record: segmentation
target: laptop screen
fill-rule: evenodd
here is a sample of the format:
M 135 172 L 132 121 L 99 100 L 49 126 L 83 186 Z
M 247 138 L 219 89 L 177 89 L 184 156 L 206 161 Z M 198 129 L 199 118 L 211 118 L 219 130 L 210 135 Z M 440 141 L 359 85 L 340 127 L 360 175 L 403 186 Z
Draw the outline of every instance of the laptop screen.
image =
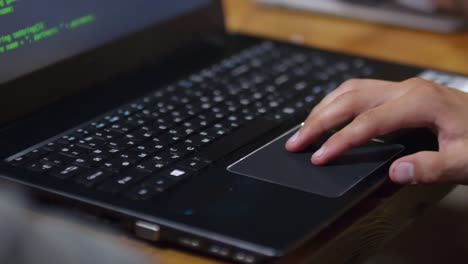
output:
M 159 0 L 155 1 L 141 0 L 50 0 L 46 1 L 30 0 L 0 0 L 0 84 L 66 58 L 97 47 L 134 32 L 202 8 L 210 4 L 211 0 Z

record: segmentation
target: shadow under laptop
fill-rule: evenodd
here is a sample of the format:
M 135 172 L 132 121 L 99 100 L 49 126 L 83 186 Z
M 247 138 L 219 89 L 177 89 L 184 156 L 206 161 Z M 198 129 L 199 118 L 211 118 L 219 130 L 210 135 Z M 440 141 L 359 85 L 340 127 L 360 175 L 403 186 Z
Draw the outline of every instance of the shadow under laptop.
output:
M 415 220 L 412 224 L 386 245 L 374 256 L 364 263 L 369 264 L 388 264 L 392 263 L 407 264 L 417 264 L 468 263 L 468 254 L 466 253 L 468 249 L 468 208 L 467 204 L 468 198 L 468 186 L 458 186 L 440 202 Z

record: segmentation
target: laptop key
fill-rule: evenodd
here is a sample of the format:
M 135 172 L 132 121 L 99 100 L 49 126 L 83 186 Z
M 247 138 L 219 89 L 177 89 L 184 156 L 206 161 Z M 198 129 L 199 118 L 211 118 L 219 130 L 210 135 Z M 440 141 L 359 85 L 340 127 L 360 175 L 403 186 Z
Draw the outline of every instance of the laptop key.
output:
M 174 181 L 180 181 L 185 179 L 193 175 L 194 173 L 193 171 L 178 167 L 173 167 L 175 168 L 168 169 L 158 174 L 158 176 L 165 177 L 170 179 Z
M 72 164 L 73 165 L 62 165 L 55 168 L 50 172 L 50 175 L 58 178 L 63 179 L 69 178 L 87 170 L 89 169 L 83 167 Z
M 56 151 L 61 148 L 66 147 L 69 145 L 64 143 L 63 143 L 56 141 L 54 142 L 50 142 L 46 144 L 43 148 L 48 151 L 52 152 Z
M 104 162 L 101 164 L 101 168 L 109 170 L 116 172 L 118 172 L 131 167 L 133 164 L 133 162 L 127 159 L 118 157 Z
M 197 172 L 203 169 L 208 166 L 211 162 L 207 160 L 198 157 L 194 157 L 189 159 L 188 159 L 179 163 L 178 166 L 182 168 Z
M 168 148 L 168 152 L 169 151 L 172 153 L 176 153 L 182 157 L 183 157 L 196 150 L 197 147 L 195 145 L 187 143 L 188 142 L 180 142 Z
M 44 173 L 49 171 L 55 167 L 56 165 L 51 163 L 47 163 L 38 161 L 34 162 L 33 162 L 26 165 L 26 169 L 30 171 L 35 172 Z
M 115 155 L 123 150 L 108 145 L 105 146 L 104 145 L 102 149 L 99 149 L 99 152 L 106 156 L 110 156 Z M 92 152 L 94 152 L 95 153 L 99 153 L 97 152 L 95 152 L 96 150 Z
M 83 185 L 87 187 L 91 187 L 98 183 L 99 183 L 114 175 L 114 173 L 110 171 L 106 170 L 96 169 L 92 169 L 94 170 L 89 170 L 82 173 L 77 176 L 74 180 L 77 184 Z
M 140 144 L 136 141 L 131 139 L 132 138 L 123 137 L 117 141 L 118 146 L 117 149 L 122 150 L 129 149 L 127 148 L 132 148 Z M 108 146 L 109 148 L 109 145 Z
M 29 152 L 10 161 L 9 163 L 14 166 L 19 166 L 24 164 L 27 162 L 35 160 L 49 153 L 47 150 L 43 149 L 35 149 Z
M 89 136 L 87 137 L 86 137 L 77 141 L 76 144 L 78 146 L 89 149 L 94 149 L 107 143 L 106 142 L 106 141 L 98 137 Z
M 72 158 L 64 155 L 60 153 L 52 153 L 42 157 L 41 160 L 42 162 L 57 165 L 62 164 L 67 162 Z
M 154 188 L 147 186 L 144 185 L 134 188 L 126 194 L 126 197 L 133 200 L 147 200 L 151 198 L 157 193 Z
M 157 143 L 162 144 L 165 146 L 167 146 L 175 143 L 182 139 L 183 137 L 182 135 L 166 133 L 154 138 L 153 138 L 152 142 L 159 142 Z
M 60 154 L 71 157 L 76 157 L 83 153 L 85 153 L 89 151 L 89 149 L 81 147 L 77 145 L 73 145 L 73 144 L 66 147 L 63 147 L 57 150 L 61 153 Z
M 87 153 L 87 157 L 88 155 L 90 159 L 92 159 L 93 162 L 99 163 L 105 160 L 109 157 L 109 155 L 105 153 L 100 150 L 94 150 L 93 152 Z
M 89 131 L 93 131 L 94 132 L 104 128 L 108 125 L 106 121 L 105 123 L 105 120 L 98 120 L 100 121 L 95 121 L 91 122 L 88 126 L 85 126 L 85 129 Z
M 170 151 L 163 151 L 154 156 L 153 159 L 163 161 L 170 163 L 176 162 L 177 161 L 183 158 L 183 153 Z
M 100 190 L 106 192 L 112 193 L 116 193 L 120 192 L 134 184 L 150 174 L 151 173 L 143 170 L 133 169 L 125 172 L 116 177 L 110 179 L 106 181 L 100 186 L 97 188 Z
M 147 137 L 143 136 L 147 134 L 148 133 L 139 134 L 141 133 L 136 133 L 136 131 L 133 132 L 135 133 L 129 133 L 124 136 L 124 138 L 128 140 L 136 143 L 137 144 L 141 143 L 150 138 L 151 138 L 152 134 L 151 134 Z
M 131 131 L 132 128 L 128 126 L 126 126 L 122 124 L 112 124 L 109 128 L 109 130 L 113 131 L 113 132 L 122 134 L 123 135 Z
M 154 139 L 152 140 L 142 144 L 141 147 L 142 145 L 141 149 L 144 149 L 145 152 L 150 153 L 154 153 L 158 151 L 160 151 L 165 148 L 168 144 L 164 143 L 159 141 L 159 139 Z
M 87 137 L 91 135 L 93 131 L 91 130 L 89 130 L 85 128 L 80 128 L 75 131 L 76 136 L 77 135 L 79 135 L 79 138 Z
M 255 139 L 277 127 L 279 124 L 275 122 L 260 118 L 260 119 L 250 122 L 241 128 L 237 129 L 227 136 L 222 138 L 204 149 L 200 152 L 197 155 L 206 159 L 215 161 L 221 158 L 235 150 L 249 143 Z
M 149 159 L 137 165 L 137 169 L 139 169 L 151 172 L 156 172 L 161 170 L 170 164 L 169 163 L 169 162 L 161 160 L 155 159 Z
M 137 145 L 130 149 L 132 151 L 136 151 L 141 153 L 145 153 L 149 155 L 155 152 L 155 150 L 148 147 L 144 145 Z
M 110 129 L 105 129 L 95 132 L 94 134 L 91 138 L 100 140 L 99 139 L 104 141 L 115 140 L 121 137 L 123 135 Z
M 158 193 L 159 193 L 167 190 L 176 184 L 176 182 L 168 178 L 162 177 L 158 175 L 159 176 L 154 176 L 148 180 L 143 183 L 142 186 L 153 189 L 151 190 Z
M 16 158 L 8 162 L 13 166 L 18 166 L 22 165 L 27 162 L 31 160 L 32 159 L 30 159 L 25 155 L 17 157 Z
M 76 132 L 69 135 L 65 135 L 61 137 L 58 141 L 59 142 L 66 144 L 75 144 L 80 138 L 81 140 L 82 134 L 77 132 Z
M 48 152 L 48 151 L 42 148 L 38 148 L 40 149 L 36 149 L 32 150 L 25 155 L 23 156 L 26 156 L 31 159 L 34 159 L 39 158 L 49 153 Z
M 89 168 L 96 163 L 91 159 L 88 157 L 82 156 L 78 158 L 77 158 L 72 161 L 73 164 L 78 165 L 80 166 Z
M 134 131 L 133 132 L 134 137 L 138 140 L 133 140 L 139 142 L 143 142 L 152 138 L 156 133 L 154 133 L 154 131 L 143 129 L 138 129 Z
M 131 149 L 132 150 L 127 150 L 118 154 L 117 157 L 123 159 L 127 160 L 132 163 L 133 163 L 148 157 L 148 153 Z

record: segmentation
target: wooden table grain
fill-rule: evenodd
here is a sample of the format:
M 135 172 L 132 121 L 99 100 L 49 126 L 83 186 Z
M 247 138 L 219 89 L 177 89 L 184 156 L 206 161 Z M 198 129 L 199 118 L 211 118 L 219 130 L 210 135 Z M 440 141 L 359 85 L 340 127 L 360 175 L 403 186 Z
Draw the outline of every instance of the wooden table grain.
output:
M 230 32 L 238 32 L 284 40 L 302 41 L 306 45 L 347 52 L 391 61 L 424 66 L 468 74 L 468 33 L 444 34 L 425 32 L 364 22 L 324 15 L 260 6 L 248 0 L 224 0 L 226 23 Z M 357 261 L 363 258 L 374 248 L 407 223 L 422 204 L 430 204 L 436 202 L 449 192 L 452 186 L 441 186 L 404 188 L 390 197 L 386 197 L 378 201 L 379 205 L 368 212 L 356 217 L 349 227 L 344 226 L 335 232 L 310 243 L 285 262 L 316 263 L 340 263 L 353 259 Z M 156 247 L 148 243 L 125 237 L 120 237 L 126 244 L 149 257 L 154 263 L 165 264 L 177 264 L 182 263 L 205 264 L 220 263 L 219 261 L 168 248 Z

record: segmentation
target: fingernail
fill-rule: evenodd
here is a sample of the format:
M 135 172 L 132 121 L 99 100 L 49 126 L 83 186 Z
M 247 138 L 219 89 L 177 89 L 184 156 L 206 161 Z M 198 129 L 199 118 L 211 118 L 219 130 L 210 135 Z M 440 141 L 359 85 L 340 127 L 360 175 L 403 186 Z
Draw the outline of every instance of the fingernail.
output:
M 326 148 L 327 147 L 323 146 L 313 154 L 313 158 L 319 158 L 323 156 L 326 150 Z
M 299 131 L 297 131 L 288 141 L 287 143 L 290 144 L 296 144 L 297 140 L 298 142 L 299 136 Z
M 409 184 L 414 182 L 415 181 L 414 176 L 414 166 L 412 163 L 406 162 L 399 162 L 394 169 L 394 181 L 395 181 L 400 184 Z

